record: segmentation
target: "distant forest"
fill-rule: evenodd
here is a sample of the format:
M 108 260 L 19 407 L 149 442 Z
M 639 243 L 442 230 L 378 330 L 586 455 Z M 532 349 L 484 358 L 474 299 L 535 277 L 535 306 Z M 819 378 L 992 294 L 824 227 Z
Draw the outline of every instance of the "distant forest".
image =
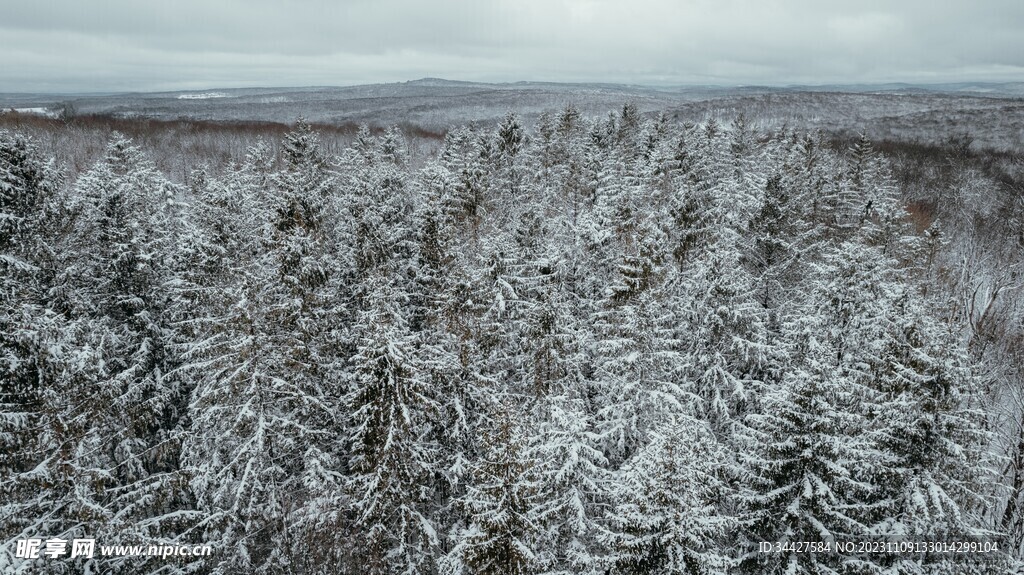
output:
M 787 575 L 1003 575 L 1017 572 L 1024 548 L 1024 167 L 1021 153 L 979 149 L 964 132 L 926 142 L 882 141 L 788 128 L 759 129 L 753 117 L 687 124 L 628 105 L 606 116 L 589 118 L 571 107 L 543 115 L 529 127 L 512 111 L 499 124 L 458 127 L 441 133 L 399 128 L 211 124 L 78 118 L 75 122 L 7 117 L 0 132 L 0 569 L 3 573 L 526 575 L 586 574 Z M 89 537 L 104 545 L 209 544 L 210 557 L 18 558 L 17 540 Z M 834 551 L 838 542 L 931 542 L 994 543 L 998 551 L 981 553 Z M 829 542 L 832 552 L 761 551 L 763 543 Z

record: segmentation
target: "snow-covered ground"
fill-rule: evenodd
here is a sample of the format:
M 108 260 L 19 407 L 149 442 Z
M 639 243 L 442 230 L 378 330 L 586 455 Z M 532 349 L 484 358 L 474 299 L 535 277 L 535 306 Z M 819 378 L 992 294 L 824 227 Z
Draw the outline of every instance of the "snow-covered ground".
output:
M 182 100 L 200 100 L 222 98 L 229 97 L 228 94 L 221 92 L 208 92 L 204 93 L 181 94 L 177 96 L 177 99 Z
M 8 110 L 21 114 L 26 114 L 37 115 L 54 118 L 58 117 L 60 115 L 55 111 L 45 107 L 26 107 L 24 108 L 11 108 Z

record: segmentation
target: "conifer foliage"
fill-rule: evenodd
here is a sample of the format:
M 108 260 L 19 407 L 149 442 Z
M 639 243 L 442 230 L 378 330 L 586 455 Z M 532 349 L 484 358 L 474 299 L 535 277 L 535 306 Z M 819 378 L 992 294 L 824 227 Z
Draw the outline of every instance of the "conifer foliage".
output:
M 259 143 L 223 173 L 197 169 L 183 185 L 172 183 L 134 142 L 115 133 L 95 166 L 66 182 L 29 137 L 0 131 L 0 571 L 7 573 L 343 573 L 487 575 L 650 574 L 725 575 L 1005 573 L 1005 555 L 760 552 L 759 543 L 998 539 L 991 521 L 992 422 L 982 406 L 983 371 L 964 336 L 969 331 L 916 262 L 922 243 L 906 220 L 887 164 L 865 139 L 836 152 L 813 134 L 757 131 L 748 120 L 680 126 L 629 104 L 603 118 L 589 120 L 572 108 L 542 115 L 534 131 L 513 111 L 493 127 L 450 130 L 435 158 L 415 158 L 401 130 L 360 131 L 338 156 L 327 152 L 313 128 L 301 122 L 276 147 Z M 19 558 L 19 539 L 95 537 L 100 545 L 212 545 L 207 556 Z

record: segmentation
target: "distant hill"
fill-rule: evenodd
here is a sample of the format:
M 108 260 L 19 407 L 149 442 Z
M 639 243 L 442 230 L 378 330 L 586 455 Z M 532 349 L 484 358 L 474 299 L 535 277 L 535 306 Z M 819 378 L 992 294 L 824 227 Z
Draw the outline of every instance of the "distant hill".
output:
M 141 93 L 74 95 L 34 94 L 0 94 L 0 110 L 59 110 L 69 101 L 77 113 L 168 120 L 295 122 L 299 117 L 318 124 L 410 125 L 436 131 L 467 123 L 492 124 L 513 108 L 529 122 L 545 111 L 557 111 L 571 104 L 587 115 L 604 115 L 630 101 L 645 113 L 664 112 L 681 121 L 730 120 L 743 113 L 763 124 L 785 124 L 829 130 L 859 130 L 876 137 L 934 137 L 937 127 L 941 133 L 972 132 L 980 144 L 1000 148 L 1020 147 L 1024 129 L 1024 83 L 955 83 L 924 85 L 900 83 L 803 86 L 644 86 L 615 84 L 534 82 L 486 83 L 426 78 L 404 82 L 337 87 L 237 88 Z

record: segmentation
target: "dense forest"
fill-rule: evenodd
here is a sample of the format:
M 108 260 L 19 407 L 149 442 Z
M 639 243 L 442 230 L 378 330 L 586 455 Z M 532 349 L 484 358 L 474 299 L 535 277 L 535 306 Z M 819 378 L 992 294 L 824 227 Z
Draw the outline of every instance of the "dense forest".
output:
M 904 575 L 1013 573 L 1024 546 L 1024 390 L 1021 307 L 1024 192 L 1013 156 L 981 156 L 965 137 L 930 146 L 836 138 L 789 128 L 761 130 L 745 119 L 684 124 L 628 106 L 606 117 L 586 118 L 570 107 L 527 126 L 512 112 L 498 126 L 452 128 L 429 157 L 416 157 L 403 130 L 357 131 L 342 146 L 324 146 L 318 131 L 301 122 L 278 141 L 256 141 L 218 167 L 162 170 L 144 147 L 115 132 L 91 166 L 69 166 L 33 134 L 0 130 L 0 569 L 7 573 L 219 573 L 527 575 L 583 574 Z M 207 557 L 18 558 L 15 543 L 27 537 L 92 537 L 106 545 L 209 543 Z M 762 551 L 761 542 L 917 542 L 992 542 L 997 553 Z

